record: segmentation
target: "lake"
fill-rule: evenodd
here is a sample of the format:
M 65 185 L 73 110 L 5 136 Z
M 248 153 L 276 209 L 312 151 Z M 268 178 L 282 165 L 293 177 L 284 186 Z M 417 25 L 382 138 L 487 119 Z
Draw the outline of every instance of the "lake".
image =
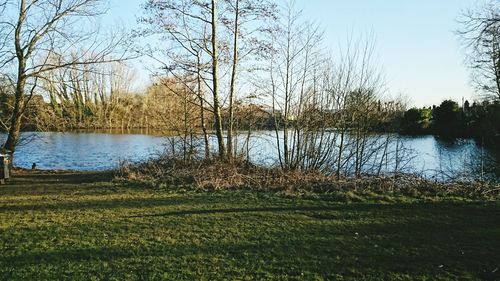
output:
M 14 158 L 14 165 L 23 168 L 31 168 L 32 163 L 36 163 L 39 169 L 65 169 L 86 171 L 95 170 L 104 170 L 117 168 L 122 161 L 135 162 L 144 161 L 163 152 L 170 137 L 139 133 L 128 133 L 46 132 L 26 132 L 22 134 L 23 139 L 19 146 Z M 473 171 L 471 167 L 484 166 L 485 159 L 493 159 L 497 162 L 499 153 L 494 151 L 481 148 L 472 140 L 458 140 L 452 143 L 443 141 L 433 136 L 421 136 L 417 137 L 398 137 L 405 147 L 412 151 L 412 157 L 408 166 L 410 172 L 414 172 L 428 176 L 433 176 L 436 172 L 457 173 L 468 173 L 472 176 L 480 170 Z M 255 132 L 250 143 L 250 159 L 254 162 L 269 165 L 275 164 L 278 158 L 276 153 L 274 133 L 269 131 Z M 0 136 L 5 140 L 5 134 Z M 211 139 L 214 145 L 215 140 Z

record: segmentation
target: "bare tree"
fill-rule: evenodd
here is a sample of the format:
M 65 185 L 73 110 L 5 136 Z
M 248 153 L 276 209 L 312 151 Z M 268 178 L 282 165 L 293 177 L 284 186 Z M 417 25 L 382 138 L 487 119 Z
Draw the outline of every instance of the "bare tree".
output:
M 0 72 L 0 131 L 8 131 L 9 126 L 8 125 L 12 111 L 13 99 L 14 95 L 15 87 L 12 80 L 10 80 L 8 76 L 2 75 Z
M 136 104 L 141 97 L 132 92 L 132 86 L 135 75 L 134 70 L 121 61 L 107 64 L 91 65 L 87 64 L 57 69 L 49 72 L 45 75 L 40 87 L 49 99 L 52 114 L 47 115 L 55 118 L 37 119 L 46 125 L 41 124 L 41 130 L 51 129 L 60 130 L 71 128 L 124 128 L 139 127 Z
M 7 26 L 4 25 L 6 24 L 1 24 L 0 27 L 0 53 L 1 53 L 8 43 L 8 37 Z M 4 15 L 5 13 L 8 1 L 9 0 L 1 0 L 0 3 L 0 15 Z M 4 21 L 1 18 L 0 17 L 0 22 Z
M 215 132 L 217 138 L 219 158 L 224 158 L 226 151 L 223 134 L 220 93 L 219 55 L 221 47 L 218 32 L 218 4 L 216 0 L 191 1 L 187 0 L 176 1 L 170 0 L 153 1 L 149 0 L 145 7 L 146 17 L 141 18 L 141 22 L 148 27 L 139 34 L 143 36 L 160 35 L 161 44 L 163 47 L 149 50 L 148 55 L 161 64 L 168 74 L 181 81 L 190 76 L 196 78 L 185 81 L 185 85 L 198 93 L 200 104 L 200 110 L 204 113 L 206 101 L 202 89 L 208 89 L 212 94 L 211 111 L 213 111 Z M 206 155 L 208 155 L 208 137 L 205 138 Z M 158 58 L 158 53 L 163 54 L 167 58 Z M 204 120 L 202 116 L 202 128 L 205 128 Z M 189 85 L 191 81 L 195 81 L 194 85 Z M 164 47 L 165 42 L 171 44 Z M 204 129 L 205 136 L 207 131 Z
M 88 25 L 92 25 L 91 19 L 106 13 L 106 8 L 101 0 L 56 0 L 52 1 L 24 0 L 15 1 L 7 0 L 5 8 L 6 12 L 0 24 L 1 38 L 5 38 L 6 43 L 0 51 L 0 67 L 10 69 L 15 82 L 15 99 L 8 137 L 2 148 L 13 153 L 19 139 L 23 113 L 36 90 L 39 81 L 45 79 L 46 74 L 57 69 L 74 67 L 80 65 L 100 63 L 119 60 L 124 57 L 114 58 L 110 56 L 118 45 L 122 42 L 123 38 L 111 34 L 104 40 L 95 35 L 100 33 L 94 28 L 84 29 L 81 24 L 86 20 Z
M 303 21 L 299 12 L 295 10 L 292 3 L 284 8 L 278 29 L 272 33 L 272 40 L 275 51 L 271 53 L 268 70 L 268 81 L 266 81 L 270 88 L 272 114 L 275 120 L 275 129 L 279 161 L 282 168 L 287 169 L 297 168 L 297 159 L 302 158 L 297 150 L 300 145 L 302 131 L 298 122 L 309 101 L 314 94 L 314 88 L 315 76 L 321 56 L 321 47 L 322 33 L 317 25 Z
M 222 159 L 226 156 L 226 149 L 224 140 L 223 136 L 223 132 L 220 101 L 219 92 L 219 64 L 218 43 L 217 29 L 218 25 L 217 18 L 217 0 L 211 0 L 211 4 L 209 9 L 211 17 L 210 21 L 211 29 L 211 53 L 210 51 L 212 66 L 212 78 L 213 88 L 212 86 L 213 99 L 214 117 L 215 127 L 218 144 L 218 148 L 219 158 Z
M 272 2 L 265 0 L 222 0 L 226 5 L 222 21 L 232 36 L 231 65 L 231 71 L 229 84 L 229 103 L 228 110 L 229 114 L 227 128 L 227 148 L 229 160 L 231 160 L 232 154 L 237 150 L 233 145 L 234 115 L 235 108 L 234 108 L 236 97 L 236 86 L 240 63 L 246 59 L 250 59 L 256 55 L 269 51 L 264 40 L 262 40 L 263 34 L 269 31 L 266 23 L 269 19 L 272 22 L 277 19 L 277 6 Z
M 476 9 L 471 9 L 463 13 L 461 21 L 462 27 L 458 32 L 469 51 L 468 54 L 468 63 L 473 72 L 473 83 L 479 90 L 489 96 L 500 100 L 500 2 L 495 0 L 483 6 Z
M 208 22 L 191 14 L 197 10 L 195 6 L 177 6 L 167 1 L 161 2 L 148 1 L 145 7 L 146 16 L 139 19 L 145 26 L 140 31 L 138 35 L 142 37 L 148 37 L 157 35 L 161 36 L 160 48 L 147 48 L 139 47 L 141 53 L 161 64 L 161 71 L 151 70 L 161 83 L 168 81 L 164 86 L 168 88 L 172 85 L 171 80 L 165 79 L 165 75 L 170 76 L 197 94 L 200 114 L 200 126 L 203 134 L 204 142 L 205 157 L 209 159 L 210 153 L 208 132 L 205 115 L 207 111 L 214 113 L 212 104 L 206 99 L 206 88 L 211 89 L 209 82 L 210 71 L 209 52 Z M 170 89 L 174 94 L 178 87 Z M 168 47 L 165 47 L 165 43 L 169 43 Z
M 233 152 L 233 130 L 234 108 L 240 61 L 252 56 L 263 49 L 259 41 L 259 33 L 263 32 L 264 28 L 258 21 L 273 17 L 275 5 L 267 0 L 250 1 L 246 0 L 224 0 L 220 1 L 212 0 L 197 1 L 185 0 L 180 1 L 166 0 L 159 1 L 147 1 L 145 8 L 146 16 L 139 20 L 147 27 L 142 29 L 140 35 L 145 36 L 158 35 L 161 47 L 147 50 L 147 55 L 161 64 L 163 69 L 168 75 L 180 80 L 185 79 L 184 84 L 194 92 L 198 92 L 203 132 L 205 136 L 205 152 L 208 157 L 208 140 L 204 120 L 205 105 L 209 106 L 213 116 L 213 122 L 218 148 L 218 154 L 221 159 L 228 155 L 230 159 Z M 228 88 L 229 112 L 227 147 L 223 135 L 223 121 L 222 110 L 225 98 L 225 88 Z M 206 100 L 204 90 L 211 92 L 211 97 Z
M 382 80 L 373 58 L 373 41 L 360 39 L 356 42 L 349 42 L 347 52 L 341 53 L 337 61 L 322 59 L 309 69 L 310 82 L 306 90 L 301 90 L 296 108 L 296 119 L 293 123 L 293 139 L 291 143 L 292 167 L 296 167 L 306 170 L 320 170 L 326 173 L 333 173 L 338 177 L 352 175 L 359 177 L 363 173 L 373 172 L 374 163 L 380 163 L 378 155 L 388 151 L 387 137 L 372 134 L 388 114 L 385 104 L 379 101 L 384 89 Z

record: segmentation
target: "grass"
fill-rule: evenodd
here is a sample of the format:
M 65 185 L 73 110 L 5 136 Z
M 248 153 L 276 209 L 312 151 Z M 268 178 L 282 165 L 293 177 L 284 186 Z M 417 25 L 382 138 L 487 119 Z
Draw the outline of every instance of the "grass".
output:
M 20 175 L 8 185 L 0 186 L 0 280 L 500 280 L 500 202 L 478 202 L 456 199 L 431 201 L 400 197 L 351 194 L 311 195 L 294 196 L 270 192 L 236 191 L 203 192 L 171 191 L 143 188 L 112 182 L 106 174 L 66 174 L 31 173 Z

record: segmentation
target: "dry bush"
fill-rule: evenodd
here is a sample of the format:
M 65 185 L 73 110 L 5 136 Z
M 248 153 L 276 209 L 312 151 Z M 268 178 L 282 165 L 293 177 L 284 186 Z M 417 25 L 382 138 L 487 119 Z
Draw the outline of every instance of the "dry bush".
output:
M 261 191 L 283 191 L 288 193 L 303 192 L 309 192 L 322 194 L 336 192 L 349 192 L 372 193 L 384 195 L 401 195 L 419 198 L 454 197 L 471 199 L 496 200 L 500 198 L 500 186 L 492 184 L 477 182 L 440 182 L 428 180 L 416 175 L 408 174 L 401 174 L 385 177 L 344 178 L 339 180 L 334 176 L 329 176 L 317 171 L 283 170 L 279 167 L 271 168 L 255 166 L 242 161 L 235 161 L 231 164 L 214 160 L 184 161 L 164 156 L 145 163 L 122 165 L 119 174 L 119 179 L 136 184 L 139 183 L 154 187 L 165 187 L 171 189 L 182 187 L 194 190 L 223 190 L 246 189 Z

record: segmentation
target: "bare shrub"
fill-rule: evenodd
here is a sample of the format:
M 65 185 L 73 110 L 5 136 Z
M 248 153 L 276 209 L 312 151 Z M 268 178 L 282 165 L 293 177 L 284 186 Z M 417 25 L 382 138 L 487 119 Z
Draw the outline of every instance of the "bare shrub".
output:
M 319 194 L 359 192 L 383 195 L 406 196 L 417 198 L 442 198 L 457 197 L 471 199 L 495 200 L 500 198 L 500 186 L 491 184 L 472 182 L 441 182 L 433 181 L 411 174 L 401 174 L 384 177 L 343 178 L 339 179 L 336 175 L 328 175 L 319 171 L 284 170 L 279 167 L 264 167 L 252 165 L 242 159 L 235 160 L 231 165 L 226 162 L 215 160 L 186 161 L 166 156 L 162 156 L 146 163 L 122 165 L 119 174 L 119 179 L 134 183 L 139 183 L 154 187 L 163 187 L 169 189 L 176 189 L 180 187 L 200 191 L 244 189 L 258 191 L 270 191 L 292 193 L 310 192 Z

